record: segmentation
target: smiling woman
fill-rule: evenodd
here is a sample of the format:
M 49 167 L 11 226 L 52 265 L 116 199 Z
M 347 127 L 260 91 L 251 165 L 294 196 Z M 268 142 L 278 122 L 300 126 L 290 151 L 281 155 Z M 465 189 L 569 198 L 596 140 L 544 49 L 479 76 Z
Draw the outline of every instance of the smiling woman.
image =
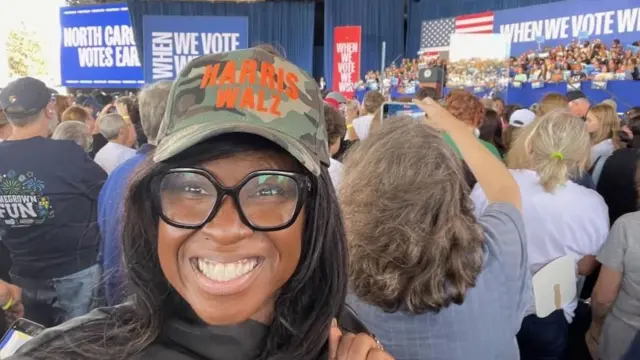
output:
M 322 100 L 316 82 L 294 65 L 277 56 L 258 49 L 251 49 L 202 57 L 188 64 L 171 89 L 165 117 L 159 131 L 157 149 L 132 179 L 126 205 L 123 233 L 123 252 L 131 297 L 129 302 L 114 308 L 102 309 L 46 332 L 25 345 L 15 359 L 117 359 L 298 360 L 378 360 L 391 359 L 370 335 L 342 333 L 364 331 L 354 316 L 344 309 L 347 284 L 347 260 L 345 238 L 340 212 L 328 172 L 329 158 Z M 278 95 L 283 115 L 269 114 L 249 106 L 217 103 L 218 85 L 200 87 L 203 77 L 221 75 L 210 73 L 212 64 L 233 63 L 238 70 L 248 60 L 293 74 L 296 80 L 288 85 L 297 91 L 265 91 L 263 102 L 273 102 Z M 239 93 L 255 84 L 239 82 L 223 84 L 226 90 Z

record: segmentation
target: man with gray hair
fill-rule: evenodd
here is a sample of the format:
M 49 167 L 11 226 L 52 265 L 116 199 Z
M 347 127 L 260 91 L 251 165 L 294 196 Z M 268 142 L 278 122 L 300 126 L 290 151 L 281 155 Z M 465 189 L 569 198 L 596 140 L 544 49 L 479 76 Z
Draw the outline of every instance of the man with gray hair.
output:
M 42 81 L 33 78 L 25 77 L 14 81 L 0 92 L 0 105 L 13 128 L 13 132 L 6 141 L 0 142 L 0 186 L 3 190 L 0 200 L 0 230 L 5 231 L 2 240 L 11 255 L 13 262 L 10 272 L 12 282 L 23 289 L 22 299 L 25 309 L 25 317 L 47 327 L 54 326 L 72 318 L 84 315 L 97 306 L 94 290 L 101 279 L 101 270 L 97 263 L 100 235 L 96 225 L 96 202 L 106 174 L 82 149 L 72 142 L 49 139 L 50 121 L 55 118 L 55 110 L 50 91 Z
M 52 139 L 57 140 L 70 140 L 74 142 L 82 148 L 88 153 L 91 152 L 93 139 L 88 127 L 85 123 L 78 121 L 67 121 L 58 125 L 52 135 Z
M 129 159 L 111 173 L 100 194 L 98 209 L 98 221 L 103 240 L 100 254 L 100 258 L 104 271 L 105 296 L 107 304 L 111 307 L 118 304 L 124 299 L 123 288 L 124 276 L 122 272 L 120 238 L 124 200 L 126 192 L 128 181 L 132 174 L 149 153 L 155 149 L 156 141 L 160 125 L 165 112 L 167 102 L 172 83 L 168 81 L 160 81 L 145 87 L 138 95 L 138 100 L 142 129 L 147 138 L 148 143 L 141 146 L 135 155 Z
M 567 97 L 569 101 L 569 109 L 573 114 L 586 120 L 586 116 L 591 106 L 590 102 L 583 92 L 578 90 L 577 90 L 567 92 Z
M 100 133 L 108 140 L 107 144 L 97 152 L 94 160 L 99 165 L 109 174 L 120 165 L 135 155 L 136 151 L 132 148 L 136 143 L 136 134 L 134 125 L 129 121 L 125 120 L 120 114 L 113 113 L 101 116 L 98 121 Z

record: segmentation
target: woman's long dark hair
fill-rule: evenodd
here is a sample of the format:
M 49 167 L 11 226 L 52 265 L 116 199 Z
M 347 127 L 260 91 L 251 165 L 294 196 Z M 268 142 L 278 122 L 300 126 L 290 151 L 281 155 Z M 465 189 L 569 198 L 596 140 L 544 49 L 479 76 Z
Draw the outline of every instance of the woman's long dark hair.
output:
M 209 160 L 223 158 L 245 151 L 285 151 L 261 137 L 245 134 L 222 135 L 194 146 L 167 162 L 156 164 L 150 161 L 145 162 L 132 178 L 126 204 L 122 241 L 129 293 L 132 306 L 120 306 L 109 312 L 107 318 L 87 323 L 40 347 L 28 355 L 35 359 L 125 359 L 139 353 L 156 340 L 167 318 L 182 315 L 179 310 L 185 302 L 167 281 L 162 271 L 157 254 L 158 216 L 154 208 L 150 189 L 153 176 L 178 166 L 192 166 Z M 259 359 L 280 360 L 291 359 L 316 360 L 326 348 L 331 319 L 338 315 L 345 300 L 348 279 L 346 243 L 343 223 L 336 195 L 325 167 L 320 177 L 310 176 L 313 191 L 306 205 L 306 220 L 300 261 L 293 275 L 280 290 L 275 303 L 274 321 L 270 326 L 264 350 Z

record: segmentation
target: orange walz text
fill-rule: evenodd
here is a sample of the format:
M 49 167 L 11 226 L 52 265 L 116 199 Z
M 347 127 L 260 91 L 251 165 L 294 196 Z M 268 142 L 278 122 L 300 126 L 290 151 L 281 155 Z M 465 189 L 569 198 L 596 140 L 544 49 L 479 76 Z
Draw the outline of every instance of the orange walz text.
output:
M 272 64 L 262 62 L 259 67 L 257 60 L 243 60 L 238 70 L 236 62 L 230 61 L 225 63 L 206 66 L 199 88 L 214 86 L 218 87 L 217 93 L 216 108 L 230 108 L 249 109 L 254 111 L 268 113 L 275 116 L 281 116 L 280 107 L 282 95 L 286 95 L 290 100 L 299 100 L 299 91 L 297 87 L 298 78 L 296 74 L 288 72 L 281 68 L 277 68 Z M 270 92 L 269 98 L 265 99 L 267 88 Z M 270 104 L 265 103 L 271 100 Z

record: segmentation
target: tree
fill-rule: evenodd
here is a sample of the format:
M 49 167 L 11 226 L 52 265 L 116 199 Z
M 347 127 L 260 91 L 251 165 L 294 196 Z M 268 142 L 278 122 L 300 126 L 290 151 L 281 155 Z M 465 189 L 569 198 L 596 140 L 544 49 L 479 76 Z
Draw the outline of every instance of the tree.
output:
M 46 63 L 41 45 L 36 39 L 35 34 L 27 29 L 23 22 L 17 28 L 10 29 L 6 45 L 9 70 L 9 77 L 36 76 L 47 75 Z

